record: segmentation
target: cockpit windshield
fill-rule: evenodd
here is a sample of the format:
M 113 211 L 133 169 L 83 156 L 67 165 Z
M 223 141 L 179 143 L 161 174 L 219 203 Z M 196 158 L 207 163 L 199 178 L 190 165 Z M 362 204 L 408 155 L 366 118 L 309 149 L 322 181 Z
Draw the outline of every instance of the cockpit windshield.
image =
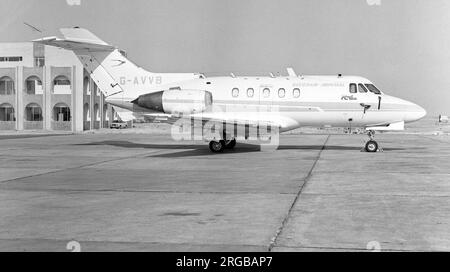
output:
M 378 95 L 382 94 L 380 90 L 379 90 L 372 84 L 365 84 L 365 85 L 369 90 L 371 92 L 375 94 L 379 94 Z

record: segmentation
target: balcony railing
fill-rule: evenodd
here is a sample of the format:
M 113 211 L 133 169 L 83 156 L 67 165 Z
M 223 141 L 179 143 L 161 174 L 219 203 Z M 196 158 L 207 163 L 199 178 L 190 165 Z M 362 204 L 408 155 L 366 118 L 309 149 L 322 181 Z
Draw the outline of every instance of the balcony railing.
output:
M 14 121 L 0 121 L 0 130 L 15 130 L 16 128 L 16 122 Z
M 27 130 L 42 130 L 43 128 L 43 121 L 24 121 L 24 129 Z
M 65 131 L 71 131 L 72 129 L 72 122 L 70 121 L 52 121 L 52 130 Z

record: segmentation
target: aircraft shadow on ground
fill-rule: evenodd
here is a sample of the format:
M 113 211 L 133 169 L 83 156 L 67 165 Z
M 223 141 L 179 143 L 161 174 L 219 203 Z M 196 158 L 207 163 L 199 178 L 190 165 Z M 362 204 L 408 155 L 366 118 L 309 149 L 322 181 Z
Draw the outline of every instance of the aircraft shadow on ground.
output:
M 99 146 L 106 145 L 123 148 L 140 148 L 149 149 L 172 150 L 179 150 L 179 152 L 151 155 L 147 157 L 164 157 L 168 158 L 173 157 L 202 156 L 211 155 L 216 155 L 211 152 L 206 144 L 155 144 L 135 143 L 127 141 L 103 141 L 99 142 L 96 142 L 80 144 L 75 145 L 92 146 Z M 361 151 L 362 147 L 354 146 L 348 146 L 326 145 L 325 147 L 322 145 L 281 145 L 275 150 L 316 150 L 318 151 L 323 150 L 350 151 Z M 226 150 L 222 153 L 230 153 L 235 154 L 257 152 L 261 151 L 261 146 L 257 144 L 238 143 L 234 150 Z M 406 149 L 400 148 L 384 148 L 383 151 L 401 151 Z

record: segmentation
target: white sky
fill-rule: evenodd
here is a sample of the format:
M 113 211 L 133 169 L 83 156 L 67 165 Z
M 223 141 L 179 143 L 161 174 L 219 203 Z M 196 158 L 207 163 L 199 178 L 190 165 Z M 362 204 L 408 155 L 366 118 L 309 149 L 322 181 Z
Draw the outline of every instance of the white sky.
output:
M 239 74 L 262 74 L 279 71 L 285 74 L 285 68 L 292 65 L 299 74 L 344 74 L 364 76 L 375 82 L 378 87 L 389 94 L 415 102 L 425 107 L 430 114 L 450 114 L 450 1 L 444 0 L 273 0 L 153 0 L 80 0 L 81 5 L 68 5 L 67 1 L 74 2 L 78 0 L 1 0 L 0 41 L 4 42 L 32 40 L 41 36 L 59 35 L 58 29 L 62 27 L 78 26 L 87 28 L 106 41 L 128 51 L 130 59 L 151 71 L 164 72 L 204 72 L 211 75 L 232 73 Z M 45 31 L 43 35 L 31 30 L 22 23 L 27 22 Z M 380 1 L 382 5 L 370 5 L 366 2 Z

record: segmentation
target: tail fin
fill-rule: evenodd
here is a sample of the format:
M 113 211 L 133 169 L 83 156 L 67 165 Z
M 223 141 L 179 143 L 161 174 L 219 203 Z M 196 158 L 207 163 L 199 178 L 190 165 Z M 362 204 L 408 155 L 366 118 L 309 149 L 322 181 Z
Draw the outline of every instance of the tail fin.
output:
M 44 38 L 32 41 L 34 42 L 66 49 L 71 50 L 75 53 L 96 84 L 106 97 L 116 96 L 118 94 L 125 99 L 133 99 L 143 94 L 160 90 L 161 85 L 194 78 L 197 74 L 157 74 L 149 72 L 137 66 L 126 58 L 117 48 L 106 43 L 87 30 L 80 28 L 68 28 L 66 29 L 61 29 L 64 39 L 53 37 Z

